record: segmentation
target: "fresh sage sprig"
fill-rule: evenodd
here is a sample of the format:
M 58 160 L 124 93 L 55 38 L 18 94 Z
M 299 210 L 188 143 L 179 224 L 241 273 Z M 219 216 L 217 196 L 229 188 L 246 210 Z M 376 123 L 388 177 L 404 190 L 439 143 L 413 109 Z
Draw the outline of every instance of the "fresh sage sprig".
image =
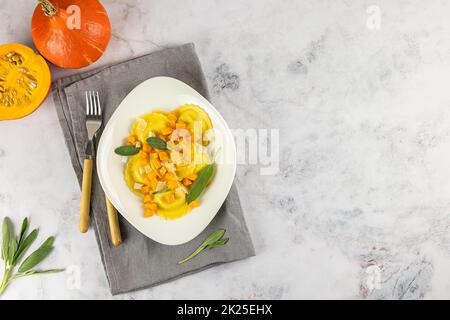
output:
M 209 235 L 205 241 L 189 256 L 182 260 L 177 263 L 180 264 L 184 263 L 193 258 L 203 251 L 206 250 L 213 249 L 227 244 L 229 238 L 223 238 L 224 235 L 226 231 L 225 229 L 218 229 Z
M 133 145 L 129 145 L 125 146 L 121 146 L 115 149 L 115 153 L 119 155 L 126 156 L 130 156 L 139 153 L 140 149 Z
M 149 145 L 156 149 L 163 150 L 168 150 L 166 141 L 160 138 L 156 137 L 150 137 L 146 140 Z
M 3 278 L 0 284 L 0 296 L 6 288 L 13 280 L 26 276 L 38 274 L 62 272 L 64 269 L 37 270 L 33 269 L 35 267 L 45 259 L 51 252 L 53 248 L 54 237 L 50 237 L 35 251 L 28 256 L 20 265 L 16 273 L 14 273 L 14 269 L 21 261 L 26 252 L 35 240 L 37 238 L 38 230 L 34 228 L 27 236 L 28 222 L 28 217 L 23 220 L 19 234 L 15 237 L 12 223 L 8 217 L 4 217 L 2 225 L 2 258 L 4 261 L 4 269 Z
M 199 171 L 198 175 L 193 184 L 187 197 L 187 202 L 190 203 L 198 198 L 206 187 L 212 176 L 214 172 L 214 164 L 210 164 L 208 165 L 207 165 Z

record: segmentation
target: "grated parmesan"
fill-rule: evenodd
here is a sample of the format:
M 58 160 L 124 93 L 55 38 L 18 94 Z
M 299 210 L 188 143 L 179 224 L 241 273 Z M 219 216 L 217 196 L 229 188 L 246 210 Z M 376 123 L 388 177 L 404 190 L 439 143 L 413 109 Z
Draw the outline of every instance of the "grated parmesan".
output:
M 190 193 L 189 192 L 187 188 L 183 185 L 180 184 L 178 188 L 176 189 L 179 190 L 180 190 L 186 194 Z
M 164 181 L 158 181 L 158 183 L 157 183 L 155 191 L 160 191 L 166 189 L 166 187 L 167 183 Z
M 147 122 L 144 119 L 140 118 L 136 118 L 137 124 L 136 128 L 139 130 L 145 130 L 147 126 Z

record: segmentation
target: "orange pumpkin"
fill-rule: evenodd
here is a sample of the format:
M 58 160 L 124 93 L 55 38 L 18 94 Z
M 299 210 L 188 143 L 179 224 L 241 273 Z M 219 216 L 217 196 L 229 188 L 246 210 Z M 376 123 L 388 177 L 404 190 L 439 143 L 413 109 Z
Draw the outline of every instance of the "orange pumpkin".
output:
M 46 61 L 38 54 L 30 48 L 21 44 L 6 44 L 0 46 L 0 120 L 8 120 L 21 118 L 31 113 L 38 108 L 45 99 L 49 91 L 51 83 L 51 73 Z
M 103 6 L 96 0 L 38 0 L 39 4 L 36 8 L 33 15 L 31 24 L 33 41 L 38 51 L 49 61 L 57 66 L 64 68 L 82 68 L 98 60 L 104 52 L 109 42 L 111 30 L 110 23 L 107 13 Z

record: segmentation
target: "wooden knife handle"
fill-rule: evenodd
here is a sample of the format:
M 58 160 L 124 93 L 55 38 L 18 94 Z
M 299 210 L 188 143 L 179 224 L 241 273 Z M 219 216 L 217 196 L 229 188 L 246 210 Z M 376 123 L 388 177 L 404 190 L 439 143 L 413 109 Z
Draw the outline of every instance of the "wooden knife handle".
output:
M 88 231 L 89 225 L 90 206 L 91 192 L 92 175 L 93 159 L 85 159 L 83 168 L 82 191 L 81 198 L 80 217 L 80 221 L 79 228 L 80 232 L 84 233 Z
M 118 214 L 116 209 L 115 208 L 106 196 L 105 195 L 105 200 L 106 204 L 107 212 L 109 223 L 111 238 L 111 240 L 114 246 L 118 246 L 122 243 L 122 239 L 119 225 Z

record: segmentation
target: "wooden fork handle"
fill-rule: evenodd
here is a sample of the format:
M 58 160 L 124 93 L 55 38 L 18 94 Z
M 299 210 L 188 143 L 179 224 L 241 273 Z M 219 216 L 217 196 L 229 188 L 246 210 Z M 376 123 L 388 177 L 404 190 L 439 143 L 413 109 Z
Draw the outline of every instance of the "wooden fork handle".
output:
M 80 232 L 85 233 L 89 229 L 90 211 L 91 188 L 92 180 L 92 175 L 93 159 L 85 159 L 83 168 L 82 191 L 81 198 L 80 217 L 80 221 L 79 228 Z
M 108 218 L 111 237 L 111 240 L 114 246 L 118 246 L 122 243 L 122 239 L 119 225 L 118 214 L 116 209 L 115 208 L 106 196 L 105 195 L 105 199 L 106 205 Z

